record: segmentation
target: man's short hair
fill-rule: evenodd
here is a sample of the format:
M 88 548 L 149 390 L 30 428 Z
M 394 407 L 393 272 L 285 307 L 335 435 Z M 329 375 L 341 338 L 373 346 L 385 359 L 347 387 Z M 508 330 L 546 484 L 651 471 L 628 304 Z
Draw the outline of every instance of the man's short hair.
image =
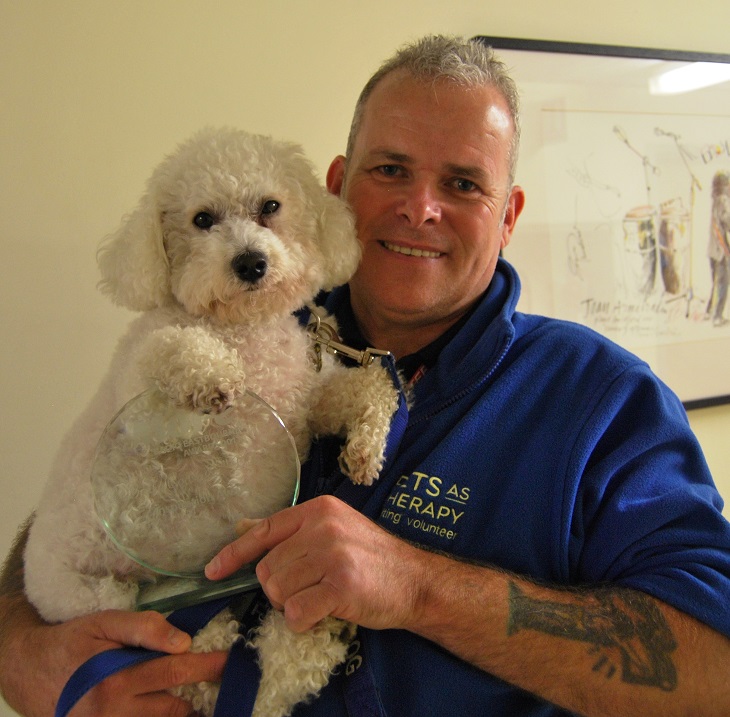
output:
M 495 56 L 492 48 L 478 41 L 439 35 L 432 35 L 403 46 L 389 59 L 385 61 L 365 85 L 356 104 L 347 144 L 346 157 L 351 157 L 355 141 L 360 128 L 366 102 L 379 82 L 387 75 L 397 70 L 406 70 L 414 79 L 425 82 L 445 79 L 465 87 L 491 86 L 497 89 L 505 99 L 513 122 L 514 132 L 509 152 L 509 172 L 510 184 L 514 181 L 520 134 L 519 97 L 516 85 L 509 75 L 505 64 Z

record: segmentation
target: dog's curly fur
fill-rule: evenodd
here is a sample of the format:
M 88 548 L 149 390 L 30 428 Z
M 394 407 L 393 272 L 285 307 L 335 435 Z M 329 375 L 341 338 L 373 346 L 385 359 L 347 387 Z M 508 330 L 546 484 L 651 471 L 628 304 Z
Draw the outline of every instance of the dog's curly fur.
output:
M 397 393 L 386 371 L 378 365 L 360 369 L 345 369 L 327 355 L 319 373 L 310 359 L 311 340 L 292 314 L 322 291 L 347 282 L 361 257 L 351 214 L 342 201 L 326 192 L 298 146 L 231 129 L 204 130 L 181 146 L 157 167 L 137 208 L 99 251 L 102 291 L 122 306 L 142 312 L 119 343 L 108 373 L 96 395 L 63 442 L 35 516 L 25 554 L 26 593 L 45 618 L 54 622 L 106 608 L 131 609 L 135 604 L 139 581 L 153 576 L 113 546 L 95 513 L 89 477 L 97 440 L 116 409 L 148 387 L 157 387 L 176 404 L 197 412 L 217 415 L 233 405 L 246 389 L 256 393 L 275 408 L 294 437 L 302 461 L 314 435 L 339 434 L 347 437 L 340 462 L 353 481 L 370 484 L 381 468 L 390 419 L 397 405 Z M 269 717 L 289 715 L 295 704 L 317 693 L 343 658 L 354 626 L 329 618 L 302 636 L 288 630 L 281 615 L 271 610 L 252 639 L 259 654 L 263 675 L 254 714 Z M 237 638 L 238 624 L 225 612 L 194 638 L 194 650 L 226 649 Z M 215 502 L 207 493 L 203 499 L 179 502 L 165 526 L 169 546 L 175 543 L 176 527 L 186 525 L 196 513 Z M 205 714 L 212 714 L 218 686 L 202 684 L 177 691 Z M 250 512 L 225 490 L 218 490 L 218 501 L 242 517 L 265 511 L 265 503 Z M 208 491 L 206 470 L 185 476 L 192 494 Z M 252 494 L 276 496 L 277 487 L 251 474 Z M 141 484 L 134 487 L 154 505 L 157 495 L 153 486 Z M 158 518 L 147 518 L 151 534 Z

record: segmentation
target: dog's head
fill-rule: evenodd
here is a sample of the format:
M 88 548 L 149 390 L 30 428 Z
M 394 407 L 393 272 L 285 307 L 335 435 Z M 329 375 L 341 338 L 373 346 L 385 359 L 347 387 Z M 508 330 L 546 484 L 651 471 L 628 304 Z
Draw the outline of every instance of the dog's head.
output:
M 102 277 L 99 287 L 117 303 L 133 310 L 145 310 L 177 303 L 194 316 L 210 315 L 229 323 L 247 323 L 296 310 L 320 292 L 346 282 L 355 271 L 361 254 L 352 216 L 344 202 L 328 193 L 318 180 L 312 166 L 298 146 L 238 130 L 214 129 L 201 131 L 158 165 L 136 210 L 125 219 L 120 229 L 103 243 L 98 256 Z

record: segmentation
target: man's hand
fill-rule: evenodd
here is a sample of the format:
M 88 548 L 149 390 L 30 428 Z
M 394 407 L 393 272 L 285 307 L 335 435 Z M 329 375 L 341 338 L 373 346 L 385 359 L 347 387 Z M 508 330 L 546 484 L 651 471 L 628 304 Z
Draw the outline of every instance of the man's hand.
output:
M 418 574 L 422 574 L 420 567 L 429 555 L 392 535 L 340 500 L 331 496 L 321 496 L 252 524 L 241 537 L 221 551 L 206 568 L 206 576 L 211 579 L 223 578 L 264 554 L 256 569 L 257 576 L 268 598 L 276 608 L 283 609 L 288 624 L 294 631 L 305 631 L 327 616 L 333 616 L 375 629 L 408 628 L 416 607 Z
M 88 692 L 70 713 L 74 717 L 107 715 L 114 716 L 144 715 L 148 717 L 182 717 L 193 713 L 192 707 L 182 700 L 165 693 L 173 686 L 207 680 L 220 681 L 226 658 L 226 653 L 189 654 L 190 636 L 172 627 L 161 614 L 106 611 L 56 625 L 42 624 L 28 604 L 19 605 L 16 599 L 13 609 L 15 613 L 15 626 L 0 655 L 3 679 L 3 693 L 9 705 L 28 717 L 51 717 L 62 689 L 74 670 L 92 656 L 104 650 L 125 646 L 136 646 L 167 652 L 170 656 L 152 660 L 113 675 Z

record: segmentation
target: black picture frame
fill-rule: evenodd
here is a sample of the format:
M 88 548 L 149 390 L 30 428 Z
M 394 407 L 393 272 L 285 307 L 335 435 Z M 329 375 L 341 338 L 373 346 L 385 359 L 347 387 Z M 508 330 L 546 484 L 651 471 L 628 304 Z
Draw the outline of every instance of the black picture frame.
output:
M 512 241 L 503 254 L 517 269 L 524 286 L 519 309 L 584 323 L 644 358 L 681 399 L 687 410 L 730 403 L 730 325 L 704 318 L 713 289 L 707 247 L 710 237 L 711 191 L 716 173 L 730 171 L 730 83 L 679 94 L 652 94 L 656 78 L 671 70 L 701 62 L 730 68 L 730 55 L 665 49 L 566 42 L 478 35 L 474 39 L 494 48 L 518 86 L 521 98 L 522 138 L 516 181 L 526 189 L 527 205 Z M 722 319 L 730 319 L 730 296 Z

